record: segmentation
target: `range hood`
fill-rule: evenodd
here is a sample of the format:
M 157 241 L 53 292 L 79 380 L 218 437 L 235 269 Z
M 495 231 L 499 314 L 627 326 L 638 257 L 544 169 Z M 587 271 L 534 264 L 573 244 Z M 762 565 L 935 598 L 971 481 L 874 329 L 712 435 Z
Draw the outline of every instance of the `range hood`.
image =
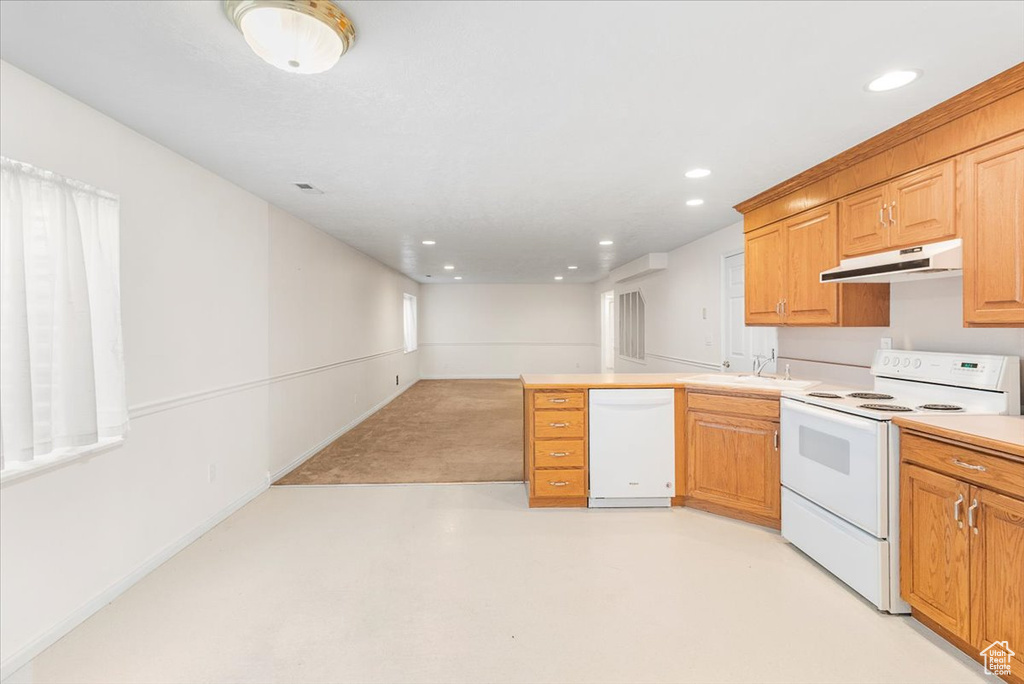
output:
M 820 276 L 820 283 L 840 282 L 890 282 L 962 275 L 962 239 L 954 239 L 920 246 L 841 260 L 839 266 L 822 272 Z

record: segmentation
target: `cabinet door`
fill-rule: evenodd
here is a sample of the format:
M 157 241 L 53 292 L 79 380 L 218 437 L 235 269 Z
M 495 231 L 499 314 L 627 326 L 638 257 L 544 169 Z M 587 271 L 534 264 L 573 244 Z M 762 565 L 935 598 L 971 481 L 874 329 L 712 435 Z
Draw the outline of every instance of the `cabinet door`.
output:
M 745 319 L 747 325 L 777 325 L 781 324 L 780 305 L 783 296 L 785 256 L 785 246 L 781 223 L 764 227 L 746 234 L 745 239 Z
M 889 200 L 894 220 L 891 229 L 889 244 L 890 249 L 914 246 L 955 237 L 957 233 L 955 219 L 955 180 L 954 161 L 950 160 L 920 170 L 892 181 L 889 185 Z
M 783 222 L 784 240 L 787 249 L 785 288 L 783 307 L 783 320 L 785 325 L 828 325 L 838 323 L 838 285 L 834 283 L 822 284 L 818 278 L 822 271 L 838 265 L 836 205 L 830 204 L 792 217 Z
M 959 220 L 964 243 L 964 325 L 1024 327 L 1024 132 L 963 155 L 959 164 L 961 199 Z
M 778 520 L 780 515 L 780 483 L 778 443 L 778 424 L 774 422 L 690 411 L 687 415 L 686 436 L 687 442 L 686 495 L 741 512 Z
M 970 638 L 970 601 L 967 511 L 970 487 L 958 480 L 911 465 L 901 464 L 900 533 L 901 595 L 916 610 L 967 642 Z
M 971 505 L 977 504 L 974 514 L 974 525 L 971 530 L 971 641 L 980 651 L 995 641 L 1007 641 L 1016 652 L 1010 670 L 1015 673 L 1024 673 L 1024 620 L 1024 502 L 994 493 L 983 488 L 971 487 Z
M 888 215 L 886 211 L 887 200 L 885 184 L 853 194 L 839 201 L 839 227 L 841 256 L 848 257 L 886 250 L 888 243 L 888 237 L 890 226 Z

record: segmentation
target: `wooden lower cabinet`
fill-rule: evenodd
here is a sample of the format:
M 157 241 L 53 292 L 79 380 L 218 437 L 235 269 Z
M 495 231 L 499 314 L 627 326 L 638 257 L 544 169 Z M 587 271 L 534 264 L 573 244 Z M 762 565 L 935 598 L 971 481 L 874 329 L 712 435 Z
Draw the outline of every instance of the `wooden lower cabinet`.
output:
M 588 430 L 587 389 L 581 388 L 564 390 L 542 390 L 524 389 L 524 474 L 529 490 L 529 506 L 534 507 L 586 507 L 589 489 L 588 466 Z
M 780 528 L 780 481 L 778 401 L 773 400 L 688 393 L 685 429 L 683 504 L 717 513 L 776 528 Z M 718 412 L 692 408 L 694 405 L 715 408 Z M 774 419 L 765 417 L 773 413 Z
M 914 615 L 976 659 L 992 643 L 1006 641 L 1014 652 L 1009 681 L 1024 682 L 1024 494 L 1019 477 L 993 474 L 989 469 L 968 471 L 968 467 L 978 468 L 979 456 L 996 457 L 911 433 L 901 436 L 900 549 L 900 587 L 903 598 L 910 604 Z M 1024 460 L 1007 460 L 1024 476 Z M 1006 493 L 994 491 L 990 487 L 1004 488 Z

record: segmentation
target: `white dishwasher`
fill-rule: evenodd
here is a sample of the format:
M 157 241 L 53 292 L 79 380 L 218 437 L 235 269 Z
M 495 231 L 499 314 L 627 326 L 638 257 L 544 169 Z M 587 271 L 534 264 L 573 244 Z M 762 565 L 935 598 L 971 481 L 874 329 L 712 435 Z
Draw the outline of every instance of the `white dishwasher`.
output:
M 675 431 L 674 389 L 593 389 L 589 391 L 589 431 L 590 507 L 636 507 L 669 506 L 674 493 Z

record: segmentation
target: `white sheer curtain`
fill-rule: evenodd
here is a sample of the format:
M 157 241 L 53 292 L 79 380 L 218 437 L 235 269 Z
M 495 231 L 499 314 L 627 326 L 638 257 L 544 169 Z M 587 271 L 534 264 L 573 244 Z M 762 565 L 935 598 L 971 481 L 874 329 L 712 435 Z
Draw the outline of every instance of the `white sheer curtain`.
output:
M 418 342 L 417 319 L 417 299 L 414 295 L 404 294 L 403 299 L 403 321 L 404 343 L 404 351 L 408 353 L 417 350 Z
M 20 469 L 41 461 L 123 436 L 128 423 L 125 393 L 119 283 L 119 200 L 113 195 L 20 162 L 0 157 L 0 445 L 0 470 Z

